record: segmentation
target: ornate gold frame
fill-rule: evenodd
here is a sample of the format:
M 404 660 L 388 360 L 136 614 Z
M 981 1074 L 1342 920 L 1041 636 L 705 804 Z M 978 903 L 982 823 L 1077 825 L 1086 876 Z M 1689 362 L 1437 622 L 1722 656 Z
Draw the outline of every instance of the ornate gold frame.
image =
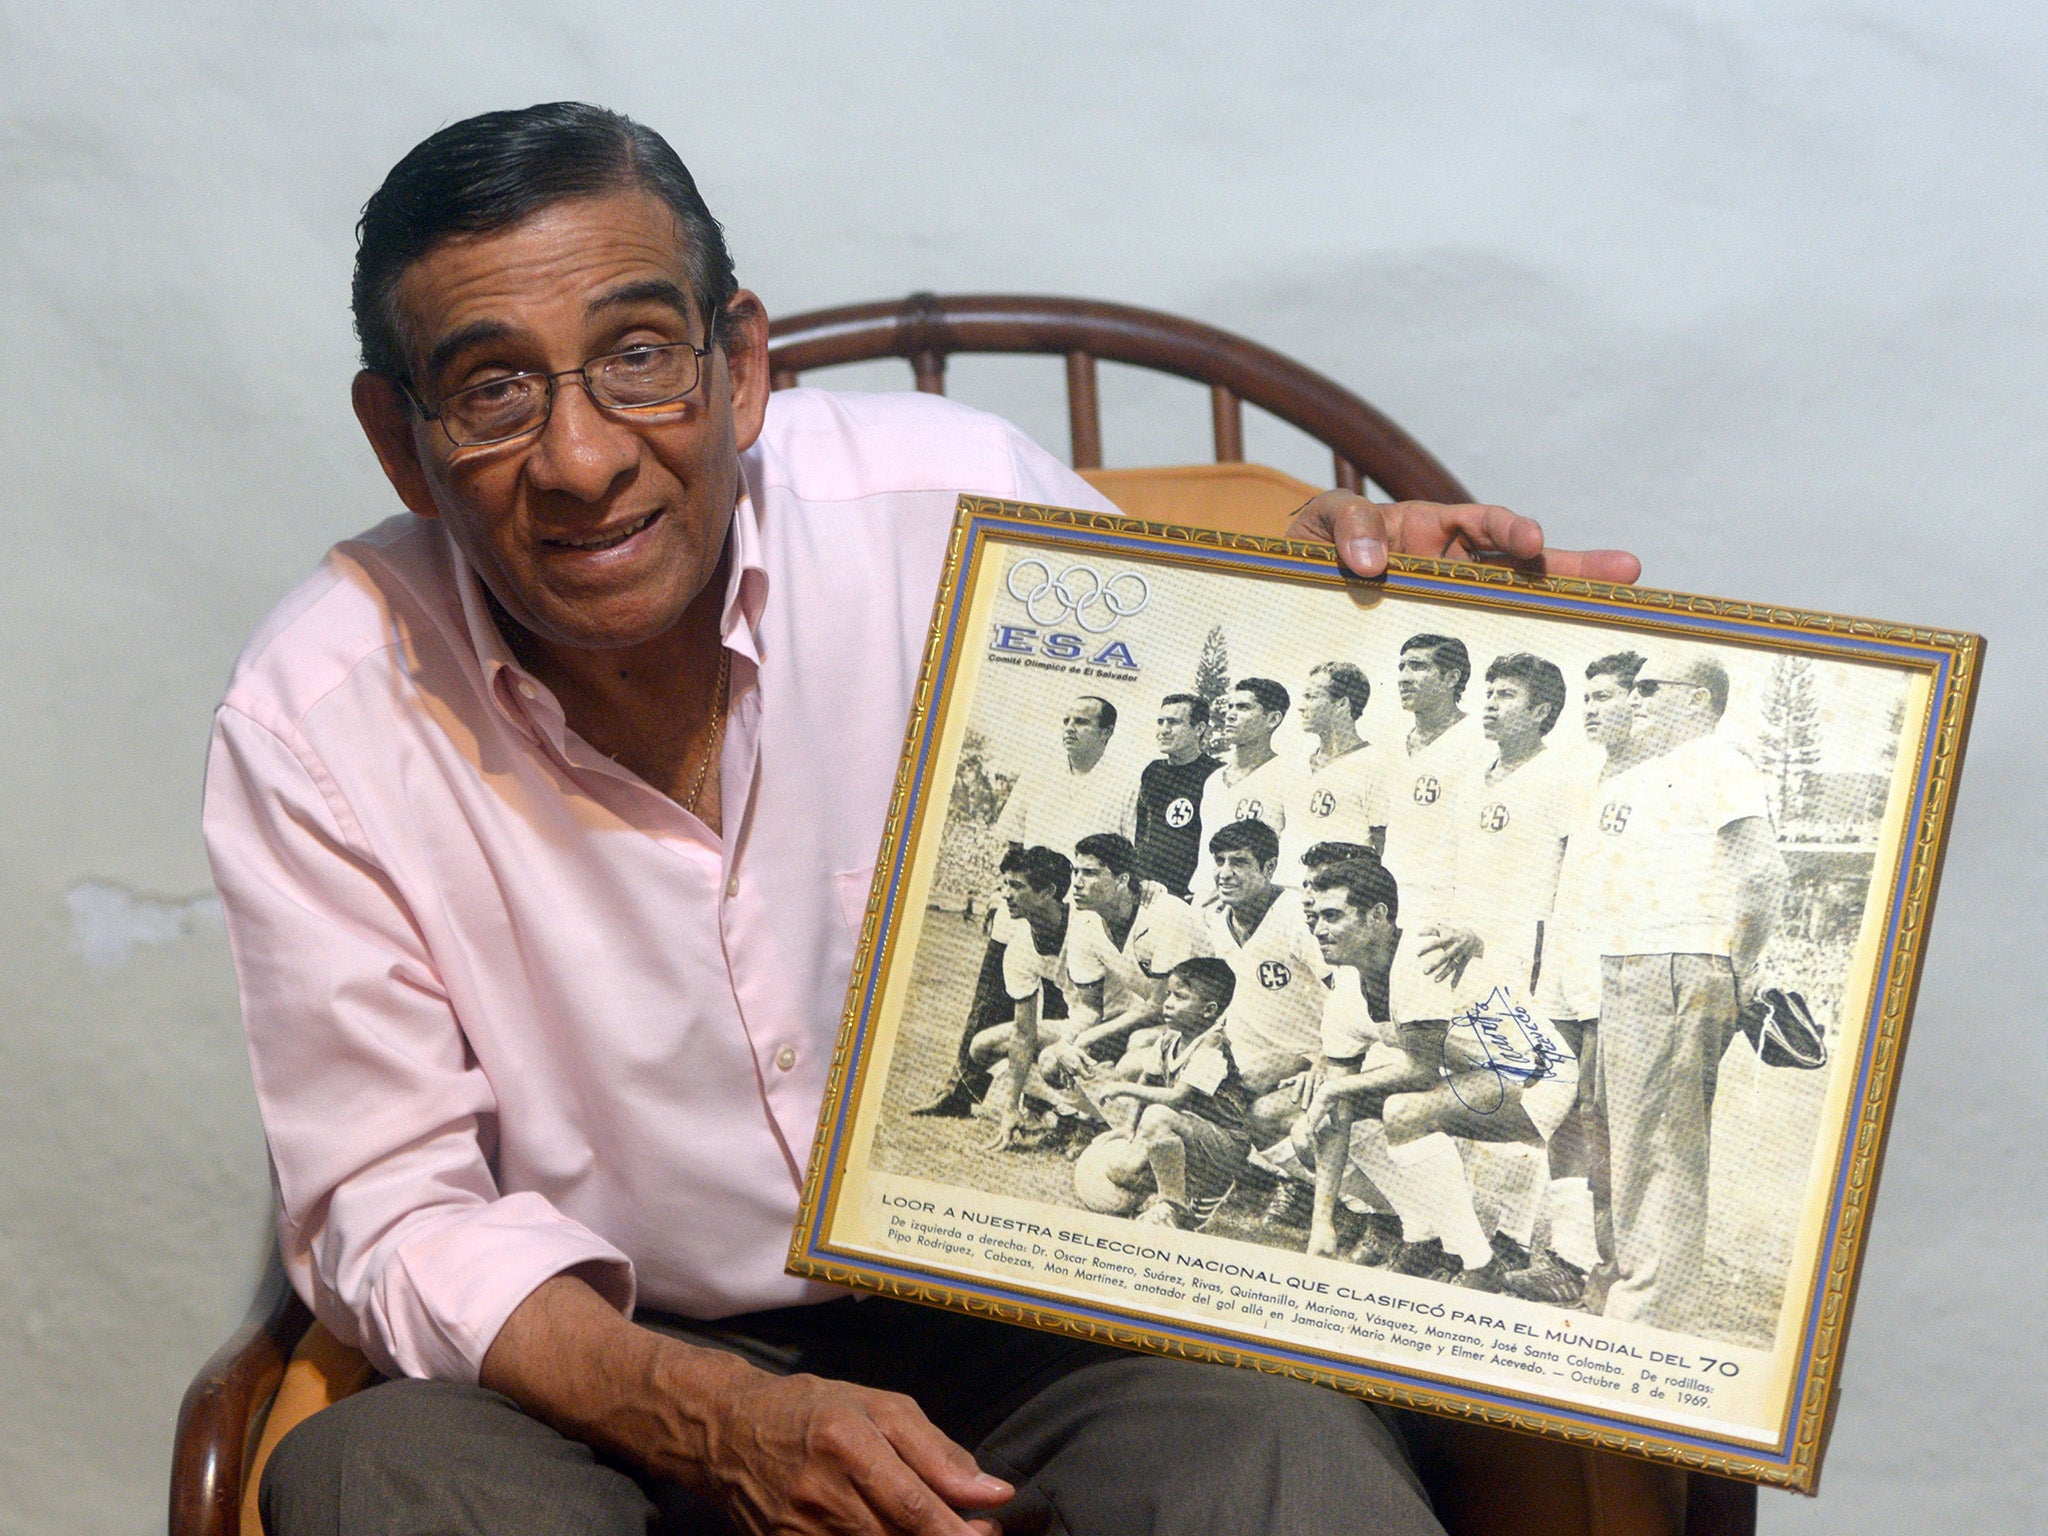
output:
M 1811 1492 L 1816 1483 L 1835 1404 L 1841 1357 L 1952 810 L 1985 643 L 1977 635 L 1574 579 L 1530 577 L 1503 567 L 1397 557 L 1381 583 L 1341 576 L 1326 546 L 1145 523 L 1095 513 L 962 496 L 868 904 L 788 1265 L 799 1276 L 1168 1355 L 1215 1361 L 1314 1381 L 1373 1400 L 1480 1421 L 1756 1482 Z M 1873 1006 L 1833 1163 L 1831 1204 L 1778 1436 L 1768 1447 L 1699 1434 L 1641 1412 L 1625 1415 L 1491 1387 L 1462 1387 L 1383 1363 L 1316 1363 L 1303 1348 L 1248 1348 L 1244 1339 L 1097 1303 L 1063 1306 L 993 1270 L 971 1284 L 833 1245 L 831 1229 L 847 1152 L 846 1133 L 867 1065 L 867 1025 L 903 924 L 893 899 L 919 835 L 938 763 L 934 748 L 950 706 L 949 666 L 979 556 L 996 542 L 1065 550 L 1110 550 L 1252 577 L 1347 590 L 1362 603 L 1393 592 L 1518 613 L 1583 618 L 1663 635 L 1884 664 L 1925 674 L 1930 691 L 1914 760 L 1914 793 L 1891 886 Z

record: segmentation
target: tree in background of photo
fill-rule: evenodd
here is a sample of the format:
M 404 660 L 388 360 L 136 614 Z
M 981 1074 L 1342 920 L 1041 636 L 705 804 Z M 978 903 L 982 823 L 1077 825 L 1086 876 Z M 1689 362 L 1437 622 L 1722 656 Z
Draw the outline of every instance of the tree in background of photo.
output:
M 1213 707 L 1229 687 L 1229 647 L 1222 626 L 1218 624 L 1211 627 L 1205 639 L 1197 663 L 1192 690 L 1210 706 L 1209 727 L 1204 739 L 1204 750 L 1218 756 L 1222 749 L 1220 722 Z
M 947 910 L 958 910 L 969 919 L 975 914 L 977 898 L 993 890 L 1004 845 L 993 829 L 1015 776 L 991 771 L 988 764 L 988 743 L 982 731 L 971 728 L 965 733 L 948 800 L 945 825 L 931 895 L 932 904 Z
M 1819 711 L 1814 692 L 1812 662 L 1805 657 L 1784 654 L 1774 661 L 1763 709 L 1764 724 L 1757 741 L 1757 762 L 1775 782 L 1777 819 L 1781 837 L 1788 823 L 1806 811 L 1806 786 L 1813 766 L 1819 762 Z

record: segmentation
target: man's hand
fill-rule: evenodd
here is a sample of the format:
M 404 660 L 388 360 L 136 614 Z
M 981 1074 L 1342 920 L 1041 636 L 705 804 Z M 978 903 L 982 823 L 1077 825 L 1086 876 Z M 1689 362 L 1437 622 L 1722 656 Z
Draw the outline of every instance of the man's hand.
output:
M 1089 1076 L 1094 1063 L 1069 1041 L 1055 1041 L 1042 1051 L 1039 1058 L 1040 1074 L 1051 1081 L 1060 1073 L 1075 1076 Z
M 1014 1105 L 1006 1105 L 999 1109 L 994 1126 L 989 1135 L 977 1144 L 984 1151 L 1006 1151 L 1016 1149 L 1020 1144 L 1020 1127 L 1019 1112 Z
M 1422 941 L 1418 951 L 1426 976 L 1452 986 L 1458 985 L 1471 961 L 1484 955 L 1484 941 L 1472 930 L 1455 928 L 1425 927 L 1418 936 Z
M 1330 1116 L 1333 1099 L 1325 1083 L 1319 1080 L 1304 1110 L 1304 1117 L 1309 1135 L 1313 1137 L 1322 1127 Z
M 1358 576 L 1375 577 L 1385 573 L 1388 552 L 1511 565 L 1526 572 L 1625 583 L 1638 579 L 1642 565 L 1634 555 L 1618 550 L 1570 551 L 1547 547 L 1540 524 L 1496 506 L 1435 504 L 1422 502 L 1374 503 L 1350 491 L 1331 490 L 1315 497 L 1296 513 L 1287 530 L 1287 538 L 1336 545 L 1343 565 Z
M 965 1519 L 955 1511 L 991 1509 L 1009 1500 L 1011 1486 L 980 1472 L 970 1455 L 935 1428 L 911 1398 L 807 1375 L 779 1377 L 756 1371 L 722 1401 L 710 1428 L 706 1476 L 745 1529 L 757 1533 L 903 1533 L 907 1536 L 965 1536 L 970 1530 L 995 1534 L 994 1521 Z
M 1328 1063 L 1320 1058 L 1296 1080 L 1294 1097 L 1297 1104 L 1305 1108 L 1319 1097 L 1322 1086 L 1329 1074 Z
M 722 1350 L 694 1346 L 633 1325 L 572 1272 L 545 1281 L 511 1313 L 481 1363 L 478 1381 L 564 1433 L 722 1502 L 745 1531 L 788 1535 L 997 1536 L 997 1523 L 956 1513 L 996 1509 L 1014 1495 L 1009 1485 L 979 1472 L 970 1455 L 937 1430 L 909 1398 L 810 1376 L 776 1377 Z

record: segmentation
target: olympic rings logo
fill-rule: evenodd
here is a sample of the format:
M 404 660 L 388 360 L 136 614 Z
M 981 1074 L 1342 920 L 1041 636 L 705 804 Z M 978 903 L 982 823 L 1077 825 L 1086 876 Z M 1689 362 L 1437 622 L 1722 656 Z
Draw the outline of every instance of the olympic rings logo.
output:
M 1104 580 L 1098 571 L 1086 564 L 1071 564 L 1055 577 L 1046 561 L 1029 556 L 1011 567 L 1007 577 L 1008 590 L 1035 623 L 1049 628 L 1069 620 L 1089 635 L 1106 633 L 1119 619 L 1140 613 L 1149 603 L 1149 584 L 1140 573 L 1126 570 Z

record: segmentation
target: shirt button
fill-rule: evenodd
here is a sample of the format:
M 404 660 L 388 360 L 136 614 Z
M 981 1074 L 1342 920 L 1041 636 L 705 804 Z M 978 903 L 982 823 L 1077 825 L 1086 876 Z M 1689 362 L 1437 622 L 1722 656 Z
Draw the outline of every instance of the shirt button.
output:
M 775 1065 L 782 1071 L 787 1072 L 793 1069 L 797 1060 L 797 1053 L 793 1047 L 785 1045 L 775 1054 Z
M 736 898 L 739 893 L 740 882 L 737 875 L 733 875 L 728 881 L 725 888 L 725 892 L 728 898 Z

